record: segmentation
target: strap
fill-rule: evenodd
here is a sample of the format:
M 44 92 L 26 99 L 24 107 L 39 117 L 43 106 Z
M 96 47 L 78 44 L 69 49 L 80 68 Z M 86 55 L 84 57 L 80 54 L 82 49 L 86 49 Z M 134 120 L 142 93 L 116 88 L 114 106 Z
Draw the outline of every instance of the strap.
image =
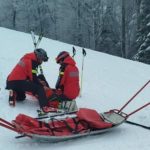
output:
M 60 87 L 60 84 L 62 79 L 64 75 L 64 74 L 67 64 L 62 64 L 59 70 L 59 75 L 58 79 L 56 83 L 56 87 L 55 85 L 56 89 L 61 88 L 62 91 L 63 89 L 63 87 Z
M 89 131 L 90 127 L 89 125 L 86 121 L 82 120 L 77 120 L 77 118 L 72 118 L 73 121 L 75 125 L 75 128 L 73 128 L 66 122 L 68 121 L 63 120 L 64 123 L 71 133 L 72 132 L 73 134 L 77 134 L 84 130 L 87 130 L 88 129 Z M 78 130 L 79 123 L 80 124 L 84 126 L 86 125 L 86 128 L 84 129 Z
M 70 132 L 75 133 L 75 130 L 66 122 L 68 121 L 63 120 L 63 122 L 66 126 Z
M 40 129 L 41 128 L 43 127 L 43 122 L 42 121 L 38 121 Z
M 56 135 L 54 133 L 54 128 L 51 128 L 49 124 L 45 122 L 39 121 L 38 120 L 39 126 L 40 128 L 45 127 L 49 129 L 50 132 L 51 130 L 52 135 Z

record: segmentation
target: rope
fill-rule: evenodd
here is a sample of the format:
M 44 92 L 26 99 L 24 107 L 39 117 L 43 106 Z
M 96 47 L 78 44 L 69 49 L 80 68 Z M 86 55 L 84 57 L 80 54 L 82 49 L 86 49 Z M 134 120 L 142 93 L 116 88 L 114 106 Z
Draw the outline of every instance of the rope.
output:
M 141 124 L 130 121 L 127 121 L 126 119 L 125 123 L 127 123 L 131 125 L 136 125 L 134 126 L 142 127 L 142 128 L 150 130 L 150 126 L 146 126 Z

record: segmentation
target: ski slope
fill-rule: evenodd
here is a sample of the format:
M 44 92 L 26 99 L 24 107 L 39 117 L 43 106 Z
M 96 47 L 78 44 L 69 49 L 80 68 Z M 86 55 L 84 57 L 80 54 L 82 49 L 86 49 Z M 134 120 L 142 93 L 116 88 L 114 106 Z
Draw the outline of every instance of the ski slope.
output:
M 83 88 L 81 97 L 77 99 L 78 107 L 85 107 L 95 109 L 99 112 L 107 111 L 116 108 L 120 108 L 128 100 L 150 79 L 150 66 L 129 60 L 86 49 L 88 54 L 85 58 L 83 80 Z M 149 140 L 150 138 L 150 131 L 145 129 L 124 123 L 124 124 L 113 130 L 104 134 L 72 140 L 64 142 L 49 144 L 51 143 L 40 143 L 26 138 L 16 139 L 14 138 L 17 134 L 4 128 L 0 127 L 0 150 L 4 149 L 11 150 L 47 150 L 51 149 L 56 150 L 92 150 L 90 149 L 96 150 L 100 149 L 107 150 L 149 150 L 150 144 Z M 3 28 L 0 28 L 0 89 L 1 87 L 0 96 L 0 117 L 10 121 L 14 119 L 20 113 L 24 113 L 33 117 L 37 116 L 36 111 L 39 107 L 38 102 L 30 99 L 23 102 L 17 103 L 16 107 L 12 108 L 8 106 L 8 91 L 4 89 L 7 76 L 19 60 L 25 53 L 32 52 L 34 48 L 30 34 L 15 31 Z M 54 87 L 57 79 L 59 66 L 55 61 L 55 58 L 60 51 L 67 51 L 72 53 L 72 45 L 66 44 L 61 42 L 43 38 L 39 46 L 47 51 L 49 58 L 49 62 L 43 64 L 44 73 L 51 87 Z M 124 111 L 124 112 L 128 113 L 150 101 L 150 85 L 148 85 L 135 99 Z M 129 118 L 129 120 L 137 122 L 145 125 L 150 126 L 150 109 L 147 107 Z M 82 58 L 82 48 L 75 46 L 77 51 L 75 57 L 76 62 L 81 74 Z

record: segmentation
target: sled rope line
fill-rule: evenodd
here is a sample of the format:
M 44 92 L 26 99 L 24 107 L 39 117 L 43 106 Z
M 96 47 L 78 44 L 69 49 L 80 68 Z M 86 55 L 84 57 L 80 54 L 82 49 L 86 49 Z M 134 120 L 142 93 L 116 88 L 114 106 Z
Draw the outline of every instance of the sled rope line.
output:
M 126 120 L 125 123 L 129 123 L 127 124 L 138 126 L 143 128 L 146 129 L 150 130 L 150 126 L 146 126 L 138 123 Z

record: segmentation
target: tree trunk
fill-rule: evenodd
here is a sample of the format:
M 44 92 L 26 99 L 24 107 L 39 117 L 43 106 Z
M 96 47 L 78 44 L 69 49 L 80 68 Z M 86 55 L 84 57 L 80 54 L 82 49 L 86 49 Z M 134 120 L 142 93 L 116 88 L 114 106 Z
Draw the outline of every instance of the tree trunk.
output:
M 16 29 L 16 10 L 14 10 L 13 13 L 13 28 Z
M 81 26 L 81 1 L 79 0 L 77 2 L 77 43 L 80 47 L 82 44 L 82 39 Z
M 141 0 L 136 0 L 136 7 L 137 21 L 137 31 L 139 31 L 140 27 L 140 18 L 139 20 L 140 16 L 140 8 Z
M 125 0 L 122 0 L 122 42 L 121 47 L 122 53 L 122 57 L 126 58 L 126 29 L 125 31 L 126 28 L 126 24 L 125 26 L 126 21 L 125 16 Z

